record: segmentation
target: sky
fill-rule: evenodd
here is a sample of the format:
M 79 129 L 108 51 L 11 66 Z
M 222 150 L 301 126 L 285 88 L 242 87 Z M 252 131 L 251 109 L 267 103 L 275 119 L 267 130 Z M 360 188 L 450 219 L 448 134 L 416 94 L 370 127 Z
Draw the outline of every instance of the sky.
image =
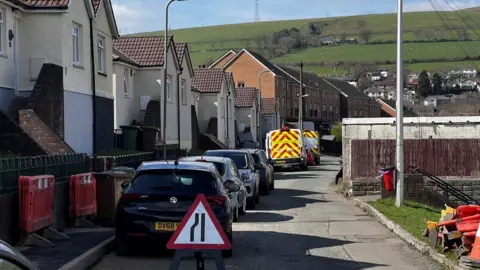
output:
M 319 0 L 259 0 L 260 21 L 268 21 L 343 16 L 378 13 L 392 13 L 397 11 L 397 1 L 393 0 L 337 0 L 333 1 Z M 253 22 L 255 17 L 255 0 L 188 0 L 172 3 L 169 9 L 169 28 L 174 29 L 226 24 Z M 115 14 L 118 27 L 121 34 L 126 34 L 160 30 L 164 29 L 165 8 L 166 0 L 111 0 Z M 480 0 L 433 0 L 445 10 L 451 10 L 446 1 L 452 6 L 462 8 L 480 6 Z M 433 10 L 429 0 L 403 0 L 404 11 L 429 11 Z

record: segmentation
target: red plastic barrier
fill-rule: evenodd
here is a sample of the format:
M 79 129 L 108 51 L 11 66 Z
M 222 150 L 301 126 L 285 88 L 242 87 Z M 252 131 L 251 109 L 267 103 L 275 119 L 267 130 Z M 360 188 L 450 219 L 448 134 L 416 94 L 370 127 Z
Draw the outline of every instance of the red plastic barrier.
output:
M 92 174 L 93 173 L 84 173 L 70 176 L 70 217 L 75 218 L 81 217 L 97 213 L 96 188 L 96 180 Z
M 34 232 L 52 225 L 53 223 L 53 207 L 54 195 L 55 179 L 53 175 L 42 175 L 38 176 L 19 176 L 19 192 L 20 214 L 20 229 L 25 232 L 30 233 Z

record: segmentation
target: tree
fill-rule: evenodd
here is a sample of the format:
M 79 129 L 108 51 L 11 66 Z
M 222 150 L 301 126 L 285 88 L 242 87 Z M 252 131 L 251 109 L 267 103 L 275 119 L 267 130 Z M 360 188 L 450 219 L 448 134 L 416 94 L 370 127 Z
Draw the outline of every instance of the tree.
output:
M 282 37 L 279 41 L 278 43 L 279 47 L 283 52 L 284 53 L 290 53 L 292 49 L 293 49 L 296 42 L 292 37 Z
M 462 29 L 460 33 L 460 39 L 464 41 L 466 41 L 470 40 L 470 34 L 466 29 Z
M 341 122 L 337 122 L 332 128 L 331 131 L 331 135 L 334 135 L 335 137 L 335 141 L 342 141 L 342 124 Z
M 365 29 L 360 32 L 360 38 L 366 43 L 368 43 L 370 40 L 372 36 L 372 31 L 368 29 Z
M 357 87 L 361 90 L 363 91 L 368 88 L 372 86 L 373 85 L 373 81 L 372 81 L 365 76 L 363 74 L 358 80 Z
M 347 34 L 346 33 L 342 33 L 340 36 L 340 43 L 345 43 L 347 38 Z
M 430 80 L 426 70 L 424 70 L 419 74 L 418 79 L 418 86 L 419 96 L 423 97 L 423 98 L 427 97 L 430 92 Z
M 435 94 L 439 94 L 442 90 L 442 82 L 443 80 L 439 73 L 435 73 L 432 78 L 433 82 L 433 90 Z
M 309 28 L 309 33 L 313 35 L 316 35 L 317 33 L 317 29 L 318 31 L 316 24 L 312 22 L 310 22 L 308 26 Z

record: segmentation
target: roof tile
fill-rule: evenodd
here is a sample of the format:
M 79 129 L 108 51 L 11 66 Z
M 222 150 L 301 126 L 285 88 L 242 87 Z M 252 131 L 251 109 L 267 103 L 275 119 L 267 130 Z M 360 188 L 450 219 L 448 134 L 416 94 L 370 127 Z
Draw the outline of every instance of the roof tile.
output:
M 242 108 L 248 108 L 253 106 L 255 98 L 259 97 L 258 96 L 258 90 L 255 88 L 244 87 L 246 88 L 236 88 L 236 94 L 237 94 L 235 102 L 235 107 Z
M 175 43 L 175 46 L 179 61 L 179 62 L 181 65 L 185 56 L 186 52 L 187 43 Z
M 20 3 L 29 7 L 44 8 L 67 8 L 70 1 L 71 0 L 10 0 L 10 2 L 16 3 Z
M 223 79 L 225 78 L 225 72 L 220 68 L 201 68 L 199 69 L 195 69 L 194 72 L 195 76 L 192 80 L 191 84 L 195 86 L 200 92 L 205 93 L 218 93 L 221 91 Z
M 114 40 L 113 47 L 117 50 L 123 53 L 130 58 L 136 62 L 140 67 L 162 66 L 164 59 L 164 36 L 149 36 L 147 37 L 122 37 L 118 39 Z
M 274 114 L 276 110 L 276 102 L 275 98 L 263 98 L 262 109 L 262 114 Z

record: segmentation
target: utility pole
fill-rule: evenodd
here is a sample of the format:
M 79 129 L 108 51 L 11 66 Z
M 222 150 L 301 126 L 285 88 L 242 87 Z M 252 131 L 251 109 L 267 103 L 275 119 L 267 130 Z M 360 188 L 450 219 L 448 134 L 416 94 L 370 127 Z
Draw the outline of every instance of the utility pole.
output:
M 403 47 L 403 34 L 402 30 L 403 18 L 403 0 L 397 0 L 397 69 L 396 86 L 397 90 L 396 111 L 396 178 L 397 182 L 396 187 L 396 198 L 395 203 L 397 207 L 403 206 L 404 200 L 404 151 L 403 108 Z
M 299 101 L 299 108 L 301 108 L 301 112 L 299 109 L 299 129 L 302 130 L 303 130 L 303 119 L 304 101 L 302 97 Z M 300 65 L 300 95 L 298 96 L 303 96 L 305 95 L 304 91 L 303 82 L 303 63 L 301 60 Z

